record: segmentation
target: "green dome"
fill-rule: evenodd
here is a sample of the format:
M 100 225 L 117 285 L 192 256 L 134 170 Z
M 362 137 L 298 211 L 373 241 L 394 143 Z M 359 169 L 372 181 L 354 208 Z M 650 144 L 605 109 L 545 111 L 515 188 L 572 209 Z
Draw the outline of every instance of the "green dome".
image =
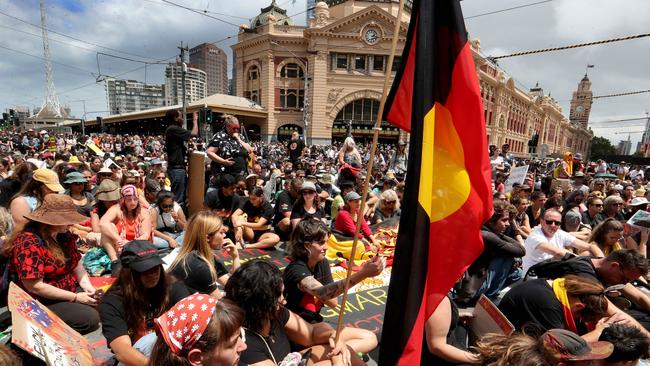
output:
M 277 6 L 276 1 L 277 0 L 273 0 L 271 4 L 267 8 L 262 8 L 260 14 L 252 19 L 250 26 L 251 30 L 252 29 L 263 26 L 269 23 L 269 17 L 272 17 L 273 21 L 275 25 L 294 25 L 293 20 L 286 15 L 286 10 L 281 8 Z

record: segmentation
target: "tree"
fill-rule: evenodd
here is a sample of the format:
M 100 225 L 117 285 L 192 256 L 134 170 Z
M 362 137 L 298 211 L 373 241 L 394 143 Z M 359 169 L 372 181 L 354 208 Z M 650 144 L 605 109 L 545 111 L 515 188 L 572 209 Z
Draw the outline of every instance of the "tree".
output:
M 615 155 L 616 153 L 616 149 L 607 138 L 601 137 L 593 137 L 591 145 L 591 160 L 606 156 Z

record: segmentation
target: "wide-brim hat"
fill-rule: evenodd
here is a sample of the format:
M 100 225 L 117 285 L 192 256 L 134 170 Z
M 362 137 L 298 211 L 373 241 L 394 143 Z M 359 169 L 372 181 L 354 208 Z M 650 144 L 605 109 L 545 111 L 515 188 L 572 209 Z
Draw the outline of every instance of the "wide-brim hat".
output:
M 98 172 L 98 174 L 113 174 L 112 170 L 107 167 L 102 167 Z
M 34 211 L 24 216 L 29 220 L 49 225 L 61 226 L 77 224 L 85 221 L 89 218 L 80 214 L 77 210 L 77 208 L 70 196 L 58 194 L 50 194 L 45 196 L 43 203 Z
M 81 164 L 83 163 L 79 160 L 77 156 L 71 156 L 69 159 L 68 164 Z
M 54 171 L 46 168 L 39 168 L 34 171 L 32 177 L 35 180 L 42 183 L 49 189 L 54 192 L 63 192 L 64 190 L 63 186 L 60 184 L 58 176 Z
M 80 183 L 87 183 L 87 181 L 86 177 L 82 174 L 78 172 L 74 171 L 67 174 L 64 181 L 65 184 Z
M 117 183 L 111 179 L 104 179 L 100 184 L 97 189 L 95 196 L 97 200 L 102 201 L 118 201 L 121 197 L 119 187 Z

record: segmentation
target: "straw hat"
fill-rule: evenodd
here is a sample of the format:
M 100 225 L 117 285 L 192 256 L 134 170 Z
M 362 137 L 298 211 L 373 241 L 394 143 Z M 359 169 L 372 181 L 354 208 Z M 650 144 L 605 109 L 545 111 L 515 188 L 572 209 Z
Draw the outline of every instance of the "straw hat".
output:
M 121 198 L 120 194 L 119 187 L 116 182 L 110 179 L 104 179 L 100 184 L 97 189 L 95 196 L 99 201 L 116 201 Z
M 43 203 L 34 211 L 24 216 L 29 220 L 49 225 L 59 225 L 57 226 L 77 224 L 87 220 L 87 217 L 79 213 L 71 197 L 67 195 L 55 194 L 50 194 L 45 196 Z
M 61 185 L 59 181 L 58 175 L 53 171 L 49 169 L 43 168 L 39 168 L 34 171 L 32 177 L 33 179 L 42 183 L 49 189 L 55 192 L 59 193 L 64 191 L 64 189 Z
M 76 156 L 71 156 L 69 159 L 68 164 L 74 165 L 72 164 L 78 165 L 83 163 L 77 158 L 79 157 Z

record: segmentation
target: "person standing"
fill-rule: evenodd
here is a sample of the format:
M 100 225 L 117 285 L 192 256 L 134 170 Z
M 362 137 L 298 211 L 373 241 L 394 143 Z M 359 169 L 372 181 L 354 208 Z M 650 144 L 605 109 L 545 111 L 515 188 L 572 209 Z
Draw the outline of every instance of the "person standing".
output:
M 224 118 L 224 129 L 216 134 L 208 145 L 207 154 L 212 161 L 211 166 L 212 175 L 216 178 L 221 175 L 226 174 L 232 175 L 233 177 L 246 176 L 248 169 L 248 162 L 249 154 L 253 148 L 247 143 L 243 141 L 240 135 L 240 124 L 237 118 L 231 115 L 226 115 Z
M 300 161 L 304 154 L 305 148 L 305 143 L 300 139 L 297 131 L 293 131 L 291 138 L 287 145 L 288 152 L 290 160 L 295 168 L 297 167 Z
M 187 149 L 185 143 L 192 137 L 199 136 L 198 125 L 198 112 L 193 112 L 193 126 L 191 131 L 182 127 L 183 121 L 183 117 L 181 111 L 177 109 L 172 109 L 166 113 L 165 119 L 169 125 L 165 132 L 165 146 L 167 153 L 167 172 L 171 182 L 171 189 L 175 196 L 175 200 L 181 207 L 185 207 L 186 203 L 187 173 L 186 161 L 187 153 Z

